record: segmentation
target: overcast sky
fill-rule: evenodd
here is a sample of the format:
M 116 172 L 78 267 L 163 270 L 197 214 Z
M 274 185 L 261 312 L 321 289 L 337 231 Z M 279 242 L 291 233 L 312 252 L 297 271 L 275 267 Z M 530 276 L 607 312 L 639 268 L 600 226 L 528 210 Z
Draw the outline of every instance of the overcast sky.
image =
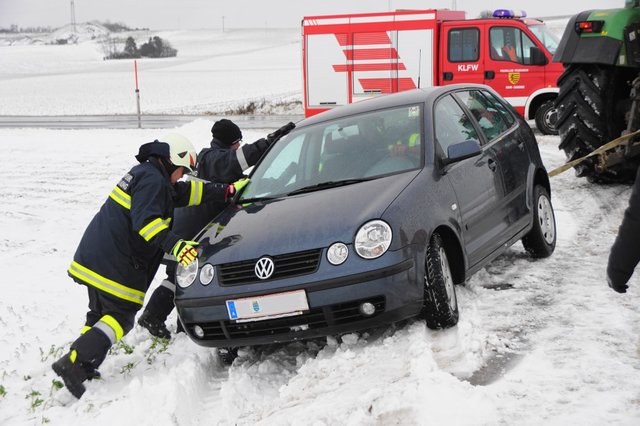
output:
M 298 27 L 303 16 L 339 13 L 364 12 L 375 12 L 406 8 L 418 9 L 439 8 L 455 8 L 467 11 L 467 17 L 475 17 L 483 10 L 496 8 L 501 2 L 484 0 L 332 0 L 173 0 L 75 0 L 76 23 L 94 20 L 119 22 L 135 28 L 172 29 L 221 28 L 224 19 L 225 28 L 254 27 Z M 70 22 L 71 0 L 0 0 L 0 27 L 6 28 L 13 24 L 23 27 L 36 26 L 61 26 Z M 624 0 L 514 0 L 502 2 L 502 7 L 513 9 L 524 9 L 530 17 L 570 15 L 582 10 L 624 7 Z

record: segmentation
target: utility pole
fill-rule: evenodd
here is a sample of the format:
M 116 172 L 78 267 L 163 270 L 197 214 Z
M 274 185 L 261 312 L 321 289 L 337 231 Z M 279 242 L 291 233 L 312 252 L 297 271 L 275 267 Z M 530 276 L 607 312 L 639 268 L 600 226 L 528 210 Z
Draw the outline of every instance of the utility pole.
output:
M 76 35 L 77 31 L 76 24 L 75 9 L 74 0 L 70 0 L 70 16 L 71 28 L 74 35 Z
M 222 16 L 222 32 L 224 32 L 224 22 L 225 18 L 226 17 Z
M 452 0 L 452 10 L 457 10 L 457 6 L 456 2 L 457 4 L 456 0 Z

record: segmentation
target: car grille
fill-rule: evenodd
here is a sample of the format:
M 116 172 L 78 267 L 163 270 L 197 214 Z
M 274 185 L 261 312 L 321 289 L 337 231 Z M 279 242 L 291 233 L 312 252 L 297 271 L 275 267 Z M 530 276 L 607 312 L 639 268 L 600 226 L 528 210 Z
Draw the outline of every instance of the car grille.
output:
M 315 249 L 306 251 L 275 256 L 271 257 L 274 262 L 274 272 L 272 276 L 264 280 L 260 280 L 255 274 L 254 268 L 258 259 L 224 264 L 218 266 L 219 278 L 220 285 L 226 286 L 230 286 L 260 281 L 260 282 L 313 273 L 317 270 L 319 264 L 321 253 L 321 249 Z
M 187 324 L 189 331 L 194 335 L 193 328 L 196 324 L 203 329 L 204 335 L 201 340 L 218 341 L 222 340 L 252 338 L 264 336 L 275 336 L 300 331 L 338 326 L 371 318 L 384 312 L 385 306 L 385 296 L 378 296 L 373 298 L 337 304 L 313 309 L 302 315 L 252 322 L 238 323 L 227 320 L 207 323 Z M 371 303 L 377 308 L 373 316 L 364 316 L 359 310 L 359 306 L 365 302 Z

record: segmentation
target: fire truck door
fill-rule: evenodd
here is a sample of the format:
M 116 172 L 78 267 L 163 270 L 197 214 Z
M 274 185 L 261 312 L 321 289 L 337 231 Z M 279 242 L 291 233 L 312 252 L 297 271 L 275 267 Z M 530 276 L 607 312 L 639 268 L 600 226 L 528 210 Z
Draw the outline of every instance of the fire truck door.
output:
M 305 37 L 306 49 L 306 81 L 307 99 L 308 107 L 315 107 L 328 108 L 349 103 L 348 92 L 349 91 L 347 65 L 347 57 L 343 51 L 347 38 L 347 34 L 310 34 Z
M 480 54 L 480 44 L 481 28 L 477 25 L 462 23 L 461 22 L 449 23 L 446 22 L 442 24 L 442 30 L 440 56 L 440 75 L 438 76 L 439 84 L 443 85 L 461 83 L 484 83 L 483 68 L 483 64 Z
M 485 83 L 493 88 L 515 107 L 523 116 L 526 103 L 530 94 L 544 87 L 545 79 L 545 65 L 533 65 L 531 51 L 536 45 L 523 29 L 513 26 L 503 25 L 487 25 L 488 31 L 484 40 L 490 54 L 484 55 L 485 63 Z

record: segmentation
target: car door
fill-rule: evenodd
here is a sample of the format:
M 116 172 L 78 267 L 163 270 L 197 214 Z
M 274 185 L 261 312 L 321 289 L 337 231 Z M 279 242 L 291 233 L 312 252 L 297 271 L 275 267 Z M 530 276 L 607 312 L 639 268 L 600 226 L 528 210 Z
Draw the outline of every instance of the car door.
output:
M 519 226 L 518 222 L 526 213 L 526 188 L 529 160 L 524 141 L 520 139 L 516 128 L 517 122 L 504 105 L 500 104 L 499 100 L 488 91 L 484 90 L 468 90 L 457 92 L 455 96 L 464 104 L 479 125 L 487 147 L 494 153 L 501 177 L 503 197 L 499 202 L 498 212 L 502 217 L 506 231 L 499 239 L 500 243 L 504 242 L 517 232 Z
M 479 130 L 457 100 L 450 94 L 439 99 L 434 107 L 434 125 L 436 141 L 436 151 L 441 160 L 447 159 L 448 146 L 468 140 L 472 140 L 483 146 L 481 155 L 449 165 L 444 171 L 455 193 L 458 204 L 452 208 L 459 210 L 463 239 L 470 267 L 472 267 L 494 251 L 496 247 L 496 241 L 505 231 L 505 224 L 499 211 L 501 202 L 504 197 L 503 185 L 496 154 L 492 146 L 483 143 Z

